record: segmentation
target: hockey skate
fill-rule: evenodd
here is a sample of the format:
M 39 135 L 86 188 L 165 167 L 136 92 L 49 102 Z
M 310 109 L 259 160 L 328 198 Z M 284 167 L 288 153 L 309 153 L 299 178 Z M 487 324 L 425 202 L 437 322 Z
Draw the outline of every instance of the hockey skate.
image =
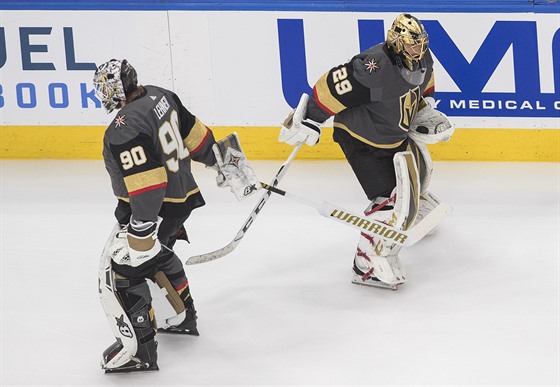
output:
M 197 313 L 193 304 L 187 309 L 185 311 L 185 317 L 182 322 L 177 325 L 172 325 L 165 328 L 159 328 L 158 333 L 184 334 L 187 335 L 200 336 L 197 327 Z
M 159 370 L 157 363 L 157 353 L 155 352 L 157 347 L 157 342 L 153 341 L 152 355 L 150 361 L 144 361 L 139 357 L 133 356 L 130 361 L 116 368 L 108 368 L 103 365 L 108 363 L 110 359 L 119 354 L 124 345 L 118 341 L 117 341 L 103 352 L 103 362 L 101 365 L 106 374 L 139 372 L 148 371 L 155 371 Z
M 387 289 L 394 290 L 398 290 L 398 284 L 388 284 L 383 282 L 376 277 L 362 271 L 354 264 L 353 268 L 353 272 L 352 283 L 356 284 Z M 369 270 L 372 272 L 374 270 Z

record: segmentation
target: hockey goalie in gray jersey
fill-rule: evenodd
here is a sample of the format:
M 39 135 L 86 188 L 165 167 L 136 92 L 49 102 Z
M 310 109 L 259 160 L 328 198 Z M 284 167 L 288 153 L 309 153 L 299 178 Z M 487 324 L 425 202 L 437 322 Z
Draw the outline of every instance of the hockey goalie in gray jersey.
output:
M 107 373 L 158 369 L 156 331 L 197 335 L 197 314 L 186 275 L 182 263 L 172 249 L 178 239 L 187 239 L 184 223 L 194 209 L 204 206 L 205 202 L 191 171 L 191 160 L 199 162 L 218 171 L 217 184 L 221 187 L 229 187 L 239 200 L 254 192 L 260 186 L 241 148 L 235 133 L 216 143 L 211 130 L 185 108 L 176 93 L 160 87 L 138 85 L 136 70 L 125 60 L 113 59 L 97 67 L 94 77 L 95 91 L 107 113 L 119 110 L 104 134 L 103 157 L 117 201 L 116 216 L 117 224 L 110 236 L 102 254 L 99 271 L 99 292 L 102 304 L 116 339 L 115 343 L 104 352 L 102 366 Z M 163 290 L 172 312 L 162 320 L 156 317 L 152 303 L 153 291 Z
M 366 216 L 404 230 L 410 228 L 438 204 L 437 198 L 428 191 L 432 168 L 432 162 L 425 144 L 449 140 L 454 130 L 446 116 L 434 109 L 434 84 L 433 61 L 428 46 L 428 36 L 421 22 L 411 14 L 401 14 L 394 21 L 388 31 L 386 41 L 378 44 L 353 57 L 349 62 L 335 67 L 325 73 L 314 85 L 312 96 L 303 95 L 298 106 L 285 121 L 278 140 L 294 146 L 303 142 L 311 146 L 317 143 L 321 134 L 320 126 L 330 117 L 334 116 L 334 141 L 338 143 L 370 202 L 365 212 Z M 362 232 L 354 258 L 353 283 L 396 289 L 408 278 L 398 255 L 400 246 Z

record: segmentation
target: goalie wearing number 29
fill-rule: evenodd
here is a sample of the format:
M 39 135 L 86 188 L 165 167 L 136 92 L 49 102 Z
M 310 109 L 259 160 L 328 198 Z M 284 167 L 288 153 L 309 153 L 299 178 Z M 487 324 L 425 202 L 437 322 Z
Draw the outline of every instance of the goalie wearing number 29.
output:
M 349 62 L 335 67 L 325 73 L 314 85 L 312 96 L 303 95 L 297 107 L 285 120 L 278 140 L 294 146 L 303 142 L 313 147 L 318 141 L 321 133 L 320 127 L 329 117 L 334 116 L 334 141 L 339 145 L 370 202 L 365 211 L 366 216 L 404 230 L 408 230 L 440 203 L 428 189 L 432 171 L 432 161 L 426 145 L 449 140 L 455 129 L 445 115 L 435 109 L 433 60 L 429 50 L 428 34 L 420 20 L 409 14 L 397 15 L 388 32 L 386 40 L 354 56 Z M 401 247 L 362 232 L 354 257 L 352 283 L 395 289 L 407 280 L 406 271 L 398 256 Z
M 94 75 L 94 84 L 97 96 L 108 113 L 119 110 L 104 134 L 103 157 L 117 201 L 115 213 L 117 222 L 103 250 L 99 271 L 99 292 L 101 303 L 117 341 L 103 352 L 102 366 L 106 373 L 158 370 L 156 332 L 198 335 L 197 316 L 183 264 L 172 249 L 178 239 L 187 239 L 183 224 L 194 209 L 204 206 L 205 202 L 191 171 L 191 159 L 218 171 L 217 184 L 221 187 L 229 187 L 239 200 L 258 189 L 258 181 L 243 152 L 235 132 L 217 143 L 211 130 L 187 109 L 175 93 L 160 87 L 138 85 L 136 69 L 126 60 L 112 59 L 98 67 Z M 154 292 L 160 292 L 169 312 L 165 315 L 159 315 Z

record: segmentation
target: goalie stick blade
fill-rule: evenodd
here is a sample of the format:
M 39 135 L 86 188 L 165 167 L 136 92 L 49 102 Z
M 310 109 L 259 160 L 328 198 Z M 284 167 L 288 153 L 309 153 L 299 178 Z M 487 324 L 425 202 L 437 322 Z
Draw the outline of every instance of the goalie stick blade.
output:
M 409 229 L 408 232 L 410 237 L 404 245 L 407 246 L 413 245 L 422 239 L 440 223 L 451 214 L 453 210 L 451 206 L 447 203 L 442 202 L 436 207 L 424 218 L 416 225 Z
M 238 243 L 233 243 L 227 245 L 224 247 L 215 251 L 191 257 L 186 260 L 185 265 L 192 265 L 204 263 L 212 261 L 220 258 L 228 254 L 235 249 Z

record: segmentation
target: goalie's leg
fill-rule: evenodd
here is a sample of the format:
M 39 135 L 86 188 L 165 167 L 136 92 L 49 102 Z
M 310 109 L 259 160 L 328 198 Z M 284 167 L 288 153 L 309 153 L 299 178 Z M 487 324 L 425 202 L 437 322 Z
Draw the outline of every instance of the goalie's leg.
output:
M 419 184 L 418 175 L 413 156 L 410 152 L 398 152 L 394 158 L 394 163 L 397 185 L 389 197 L 380 197 L 373 201 L 365 212 L 366 216 L 404 230 L 410 227 L 418 211 L 418 196 Z M 360 238 L 354 260 L 353 275 L 353 283 L 392 289 L 396 290 L 398 285 L 404 283 L 407 278 L 406 271 L 398 256 L 401 246 L 389 242 L 362 232 Z
M 441 203 L 435 195 L 428 191 L 433 169 L 433 163 L 429 152 L 426 145 L 409 139 L 409 145 L 408 150 L 413 153 L 416 161 L 420 180 L 420 185 L 419 210 L 416 219 L 416 224 L 425 217 L 436 207 Z M 427 234 L 432 234 L 434 230 L 432 230 Z
M 106 373 L 122 373 L 138 371 L 147 371 L 158 370 L 157 359 L 157 343 L 155 339 L 154 318 L 153 311 L 151 307 L 149 292 L 146 282 L 138 280 L 136 285 L 130 287 L 131 281 L 121 276 L 117 275 L 115 280 L 117 291 L 115 294 L 131 324 L 135 336 L 137 341 L 137 348 L 136 352 L 127 362 L 120 366 L 114 367 L 109 366 L 114 358 L 119 355 L 122 345 L 119 340 L 105 350 L 103 354 L 103 363 Z M 122 319 L 116 318 L 116 325 L 122 324 Z
M 158 332 L 187 334 L 199 336 L 197 325 L 197 314 L 191 294 L 189 283 L 181 262 L 174 252 L 164 246 L 162 252 L 158 258 L 160 271 L 156 274 L 153 280 L 164 293 L 167 300 L 172 309 L 172 314 L 162 318 L 158 317 Z M 159 314 L 157 303 L 155 307 L 157 313 Z
M 99 283 L 99 297 L 112 331 L 116 339 L 115 343 L 103 352 L 102 366 L 108 373 L 115 372 L 128 372 L 142 370 L 157 370 L 157 354 L 155 338 L 155 332 L 152 326 L 152 316 L 150 304 L 150 297 L 146 283 L 143 279 L 133 282 L 115 273 L 113 269 L 113 264 L 110 253 L 115 250 L 115 244 L 123 243 L 116 237 L 122 230 L 117 223 L 110 235 L 101 256 L 98 273 Z

